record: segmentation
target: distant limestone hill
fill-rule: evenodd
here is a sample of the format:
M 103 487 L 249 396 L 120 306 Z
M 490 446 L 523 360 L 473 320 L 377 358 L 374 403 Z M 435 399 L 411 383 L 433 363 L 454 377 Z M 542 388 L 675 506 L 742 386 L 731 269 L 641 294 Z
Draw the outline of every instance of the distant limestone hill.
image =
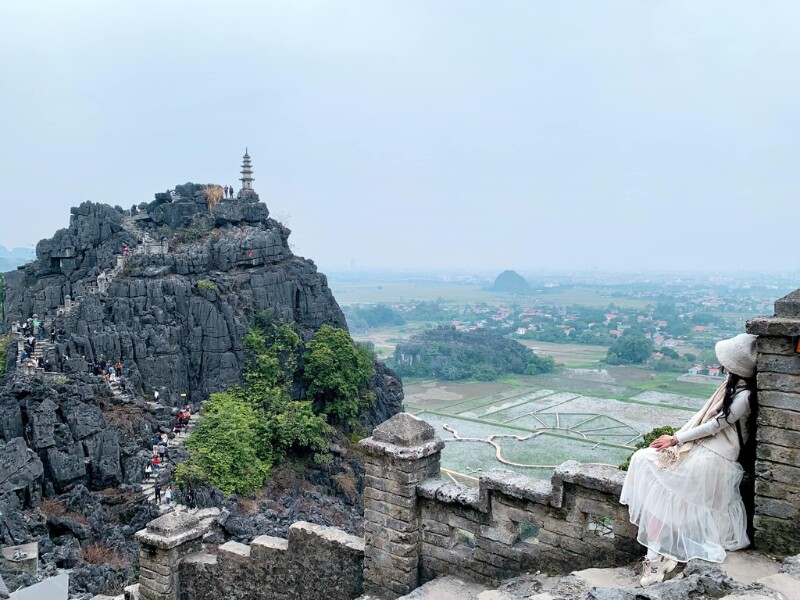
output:
M 493 285 L 490 289 L 491 291 L 520 294 L 526 294 L 530 293 L 530 286 L 526 279 L 521 276 L 516 272 L 512 270 L 506 270 L 497 276 Z

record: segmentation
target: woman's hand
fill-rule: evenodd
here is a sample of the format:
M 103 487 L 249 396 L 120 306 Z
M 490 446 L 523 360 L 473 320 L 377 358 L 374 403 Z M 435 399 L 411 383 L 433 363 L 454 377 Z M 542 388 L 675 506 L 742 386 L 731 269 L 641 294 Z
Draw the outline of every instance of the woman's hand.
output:
M 672 436 L 668 435 L 662 435 L 650 444 L 650 448 L 654 448 L 661 451 L 673 446 L 673 440 Z

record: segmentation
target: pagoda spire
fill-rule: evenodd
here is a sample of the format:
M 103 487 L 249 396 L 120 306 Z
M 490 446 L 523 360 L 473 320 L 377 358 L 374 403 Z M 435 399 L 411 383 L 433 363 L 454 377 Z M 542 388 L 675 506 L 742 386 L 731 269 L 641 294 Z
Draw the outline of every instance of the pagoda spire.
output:
M 254 192 L 253 185 L 254 180 L 251 161 L 247 146 L 243 159 L 241 171 L 242 176 L 240 179 L 242 186 L 239 195 L 241 195 Z

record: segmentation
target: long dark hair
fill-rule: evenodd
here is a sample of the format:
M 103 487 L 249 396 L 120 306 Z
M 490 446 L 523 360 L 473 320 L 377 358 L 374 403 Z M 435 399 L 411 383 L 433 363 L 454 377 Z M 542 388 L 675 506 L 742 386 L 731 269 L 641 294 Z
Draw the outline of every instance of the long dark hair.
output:
M 755 430 L 758 410 L 756 378 L 755 374 L 751 377 L 743 377 L 734 373 L 729 372 L 721 411 L 721 415 L 728 421 L 730 414 L 731 406 L 735 395 L 742 390 L 749 390 L 748 402 L 750 407 L 750 413 L 747 419 L 747 429 L 749 436 L 746 444 L 738 420 L 735 424 L 740 444 L 740 462 L 749 461 L 749 455 L 755 453 L 749 452 L 755 444 Z

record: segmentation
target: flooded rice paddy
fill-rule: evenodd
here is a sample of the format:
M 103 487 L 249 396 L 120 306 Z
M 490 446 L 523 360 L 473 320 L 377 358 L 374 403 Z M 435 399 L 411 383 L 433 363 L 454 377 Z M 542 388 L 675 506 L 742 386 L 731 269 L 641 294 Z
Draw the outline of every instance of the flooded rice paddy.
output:
M 624 461 L 645 433 L 656 427 L 667 425 L 681 427 L 705 401 L 705 388 L 688 385 L 684 394 L 679 382 L 668 382 L 668 391 L 642 390 L 641 369 L 626 380 L 625 370 L 565 369 L 560 373 L 506 383 L 496 382 L 457 383 L 440 381 L 429 381 L 404 385 L 406 410 L 429 422 L 446 444 L 442 456 L 442 473 L 455 480 L 476 485 L 478 476 L 493 468 L 502 467 L 539 478 L 549 478 L 554 467 L 567 460 L 616 465 Z M 709 395 L 714 388 L 708 385 Z

